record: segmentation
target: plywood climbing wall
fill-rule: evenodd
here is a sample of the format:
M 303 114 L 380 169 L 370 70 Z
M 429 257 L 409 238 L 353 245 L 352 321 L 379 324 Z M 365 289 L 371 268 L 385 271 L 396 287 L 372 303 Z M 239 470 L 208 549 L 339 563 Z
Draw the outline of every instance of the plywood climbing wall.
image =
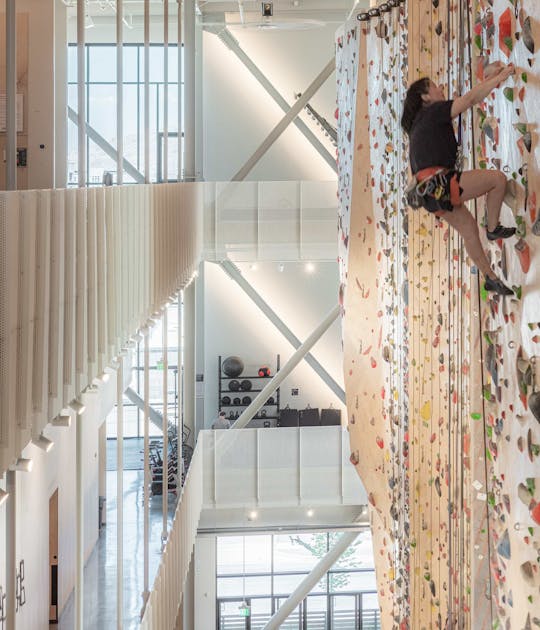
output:
M 532 414 L 540 375 L 533 374 L 540 341 L 539 219 L 536 213 L 538 108 L 540 84 L 535 66 L 540 8 L 534 0 L 481 0 L 474 6 L 466 0 L 417 0 L 386 15 L 348 24 L 338 37 L 338 93 L 341 293 L 343 309 L 344 367 L 350 423 L 351 459 L 369 492 L 383 628 L 540 628 L 539 522 L 540 516 L 540 420 Z M 499 59 L 518 64 L 517 76 L 462 121 L 466 168 L 502 168 L 517 185 L 517 198 L 512 208 L 505 208 L 504 224 L 517 223 L 519 235 L 505 242 L 485 244 L 494 268 L 517 290 L 513 299 L 482 295 L 482 280 L 468 259 L 459 236 L 427 213 L 406 210 L 402 193 L 407 176 L 406 145 L 398 125 L 405 83 L 426 75 L 445 85 L 449 96 L 469 89 L 486 63 Z M 481 202 L 470 206 L 480 224 L 485 210 Z

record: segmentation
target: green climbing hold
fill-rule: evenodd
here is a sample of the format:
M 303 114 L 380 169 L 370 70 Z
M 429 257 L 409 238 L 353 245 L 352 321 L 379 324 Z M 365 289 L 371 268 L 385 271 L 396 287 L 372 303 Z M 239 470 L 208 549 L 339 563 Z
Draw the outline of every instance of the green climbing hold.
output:
M 521 77 L 523 82 L 526 83 L 528 82 L 528 77 L 527 73 L 523 72 L 525 73 L 522 73 Z
M 485 288 L 484 283 L 482 283 L 480 289 L 480 296 L 482 301 L 486 302 L 488 297 L 488 293 L 486 289 Z
M 491 507 L 494 507 L 495 505 L 495 497 L 494 493 L 490 492 L 488 495 L 487 499 L 488 503 Z
M 518 299 L 521 299 L 522 295 L 522 288 L 521 286 L 513 285 L 512 288 L 515 294 Z
M 526 481 L 527 489 L 531 495 L 532 496 L 534 496 L 535 490 L 535 479 L 533 478 L 527 478 Z
M 489 426 L 486 427 L 486 432 L 489 438 L 492 438 L 493 436 L 493 427 Z
M 427 571 L 424 575 L 424 579 L 427 581 L 429 581 L 431 578 L 429 571 L 428 573 Z
M 478 412 L 475 412 L 471 413 L 471 418 L 474 420 L 479 420 L 482 418 L 482 414 Z
M 507 88 L 504 88 L 503 93 L 504 96 L 508 101 L 513 102 L 514 100 L 514 89 L 509 87 L 505 87 Z

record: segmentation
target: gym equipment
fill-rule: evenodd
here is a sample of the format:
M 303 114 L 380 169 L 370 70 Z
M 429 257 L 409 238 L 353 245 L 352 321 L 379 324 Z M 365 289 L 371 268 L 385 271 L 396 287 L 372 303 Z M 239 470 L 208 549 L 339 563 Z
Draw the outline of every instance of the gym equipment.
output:
M 240 382 L 237 380 L 231 380 L 228 385 L 230 391 L 239 391 L 240 389 Z
M 318 408 L 312 408 L 308 405 L 305 409 L 301 410 L 299 414 L 299 426 L 320 426 L 320 414 Z
M 299 413 L 298 409 L 292 409 L 287 406 L 287 407 L 281 410 L 279 415 L 278 426 L 281 427 L 299 427 Z
M 239 376 L 242 372 L 244 368 L 244 364 L 241 358 L 237 356 L 230 356 L 223 361 L 222 366 L 223 373 L 230 377 L 235 377 Z
M 221 400 L 222 405 L 227 406 L 231 404 L 231 398 L 228 396 L 223 396 Z
M 242 380 L 240 384 L 240 388 L 245 391 L 250 391 L 252 388 L 252 384 L 250 380 L 245 379 L 243 380 Z
M 247 406 L 248 405 L 251 403 L 251 397 L 249 396 L 244 396 L 242 399 L 242 404 Z
M 321 409 L 321 414 L 320 423 L 322 426 L 341 425 L 341 410 L 330 407 L 331 408 Z
M 273 405 L 275 403 L 275 399 L 273 397 L 269 397 L 265 404 L 268 405 Z
M 235 397 L 232 402 L 234 403 L 232 404 L 237 406 L 241 404 L 241 399 L 239 397 Z
M 270 375 L 270 369 L 266 366 L 261 366 L 258 371 L 258 375 L 261 377 L 269 377 Z

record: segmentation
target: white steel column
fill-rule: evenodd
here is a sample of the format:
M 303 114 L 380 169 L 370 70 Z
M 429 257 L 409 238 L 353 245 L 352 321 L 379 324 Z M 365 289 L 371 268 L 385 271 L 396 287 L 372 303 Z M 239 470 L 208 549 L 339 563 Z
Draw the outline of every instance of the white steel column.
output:
M 177 0 L 178 9 L 177 18 L 177 38 L 178 46 L 177 50 L 178 56 L 178 113 L 178 171 L 177 175 L 178 181 L 182 181 L 183 177 L 183 147 L 184 145 L 182 137 L 183 123 L 183 81 L 183 39 L 182 0 Z
M 164 14 L 163 18 L 164 36 L 164 92 L 163 96 L 164 102 L 163 127 L 163 159 L 162 163 L 163 167 L 163 181 L 168 183 L 168 110 L 169 88 L 169 67 L 168 58 L 169 28 L 169 0 L 163 0 L 163 8 Z
M 84 579 L 84 502 L 83 479 L 83 444 L 82 427 L 83 419 L 82 415 L 75 414 L 76 430 L 76 564 L 75 587 L 75 630 L 83 630 L 84 626 L 84 611 L 83 607 Z
M 191 282 L 189 286 L 184 290 L 184 367 L 183 405 L 184 413 L 183 418 L 185 423 L 191 429 L 193 442 L 194 445 L 197 437 L 195 434 L 195 283 Z
M 116 0 L 116 31 L 117 47 L 116 52 L 117 80 L 116 87 L 117 109 L 117 175 L 116 180 L 118 185 L 123 185 L 123 155 L 124 151 L 123 146 L 123 74 L 123 20 L 124 16 L 123 5 L 123 0 Z
M 195 168 L 195 138 L 196 110 L 195 95 L 196 91 L 195 86 L 196 75 L 195 68 L 195 29 L 196 25 L 195 8 L 195 0 L 185 0 L 185 37 L 184 60 L 184 75 L 185 87 L 184 96 L 185 126 L 184 124 L 185 134 L 184 142 L 185 150 L 185 167 L 184 172 L 186 181 L 195 181 L 196 177 Z
M 162 497 L 163 519 L 162 541 L 165 542 L 168 536 L 168 445 L 168 328 L 168 312 L 166 307 L 162 317 L 163 337 L 163 422 L 162 426 L 163 430 L 163 478 Z M 181 490 L 177 487 L 177 494 Z
M 6 540 L 6 608 L 5 612 L 6 618 L 6 630 L 15 630 L 16 600 L 16 472 L 9 470 L 6 473 L 6 490 L 9 494 L 6 505 Z
M 358 531 L 344 533 L 329 552 L 324 556 L 304 579 L 279 609 L 265 626 L 263 630 L 278 630 L 282 624 L 292 612 L 303 600 L 324 575 L 334 564 L 359 535 Z
M 117 422 L 116 426 L 117 430 L 117 582 L 116 586 L 117 594 L 117 630 L 122 630 L 123 626 L 123 493 L 123 475 L 124 471 L 123 454 L 123 425 L 124 421 L 123 408 L 123 382 L 124 378 L 123 369 L 123 364 L 124 358 L 122 353 L 118 357 L 117 382 Z
M 178 417 L 177 432 L 178 454 L 178 474 L 180 486 L 182 485 L 184 469 L 183 446 L 184 410 L 184 399 L 183 358 L 184 354 L 183 345 L 184 330 L 183 311 L 183 304 L 184 292 L 179 290 L 178 297 L 178 345 L 177 368 L 177 403 Z M 178 496 L 180 496 L 180 489 L 178 489 Z
M 150 29 L 150 11 L 149 0 L 144 0 L 144 175 L 146 184 L 150 182 L 150 97 L 149 74 L 149 66 L 150 62 L 149 57 Z
M 86 8 L 86 4 L 84 0 L 77 0 L 77 109 L 78 131 L 78 186 L 83 188 L 86 184 L 86 104 L 85 81 L 85 32 L 84 25 Z
M 16 0 L 6 0 L 5 6 L 6 50 L 6 171 L 6 190 L 17 190 L 17 131 L 16 108 L 17 78 L 17 63 L 16 63 L 17 51 Z
M 146 327 L 143 332 L 144 336 L 144 437 L 144 487 L 143 491 L 144 511 L 144 558 L 143 581 L 143 591 L 142 595 L 143 603 L 141 614 L 141 620 L 144 613 L 149 595 L 149 499 L 150 479 L 149 456 L 149 341 L 150 331 Z
M 333 323 L 339 315 L 339 305 L 336 305 L 323 321 L 311 334 L 291 357 L 283 367 L 271 380 L 254 399 L 230 428 L 237 429 L 245 427 L 257 412 L 264 404 L 268 398 L 277 388 L 281 383 L 303 359 L 306 355 Z

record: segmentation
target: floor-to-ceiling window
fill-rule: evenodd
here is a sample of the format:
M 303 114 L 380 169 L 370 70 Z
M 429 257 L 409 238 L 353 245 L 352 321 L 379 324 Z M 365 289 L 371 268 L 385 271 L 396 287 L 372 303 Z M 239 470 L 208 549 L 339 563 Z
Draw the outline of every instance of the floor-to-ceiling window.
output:
M 104 171 L 110 172 L 116 182 L 116 146 L 117 142 L 116 89 L 116 44 L 87 44 L 85 48 L 86 58 L 86 111 L 88 128 L 87 143 L 87 185 L 101 185 Z M 124 158 L 130 164 L 123 174 L 124 183 L 142 182 L 144 174 L 144 44 L 125 44 L 123 48 L 123 94 Z M 164 158 L 164 98 L 165 90 L 164 61 L 165 49 L 162 44 L 151 44 L 150 52 L 150 181 L 155 182 L 167 179 L 163 170 Z M 177 181 L 178 169 L 178 45 L 169 44 L 168 51 L 168 170 L 168 181 Z M 76 123 L 70 118 L 68 126 L 68 186 L 78 185 L 78 143 Z M 68 52 L 68 105 L 72 117 L 77 111 L 77 45 L 70 45 Z
M 333 545 L 340 533 L 317 532 L 317 533 L 217 537 L 217 630 L 262 630 L 272 616 Z M 370 531 L 361 534 L 280 627 L 287 630 L 379 630 L 380 624 Z

